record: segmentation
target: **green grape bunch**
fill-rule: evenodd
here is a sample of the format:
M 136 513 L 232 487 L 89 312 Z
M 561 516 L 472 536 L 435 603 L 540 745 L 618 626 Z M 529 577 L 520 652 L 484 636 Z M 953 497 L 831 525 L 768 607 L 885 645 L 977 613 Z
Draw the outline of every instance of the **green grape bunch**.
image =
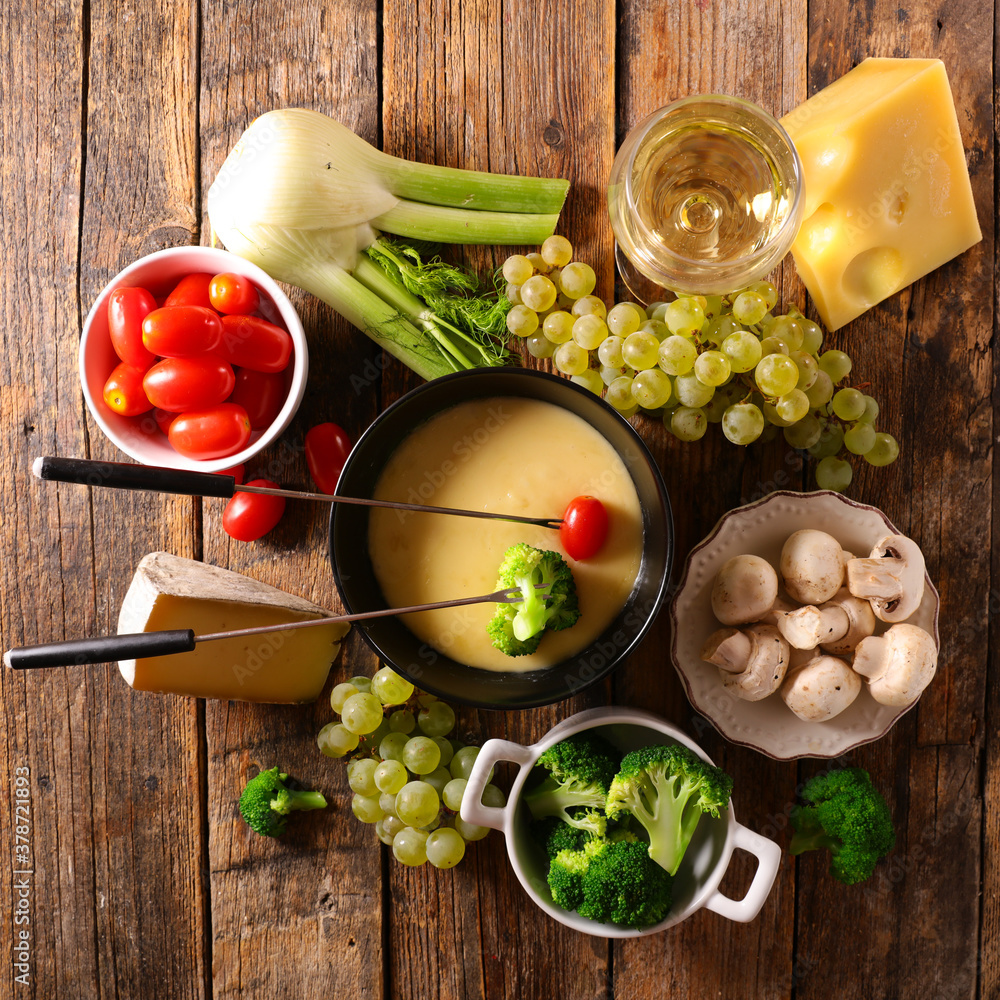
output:
M 485 838 L 490 828 L 466 823 L 459 814 L 466 785 L 480 747 L 455 738 L 456 715 L 452 706 L 421 690 L 387 666 L 370 677 L 358 676 L 334 686 L 329 699 L 337 718 L 321 728 L 317 736 L 318 749 L 327 757 L 346 759 L 352 812 L 360 822 L 372 825 L 379 840 L 388 846 L 399 862 L 412 868 L 428 862 L 435 868 L 452 868 L 463 859 L 467 844 Z M 488 806 L 502 807 L 506 797 L 497 785 L 486 783 L 482 800 Z
M 573 246 L 562 236 L 552 236 L 535 253 L 510 255 L 501 267 L 511 308 L 506 321 L 512 337 L 523 339 L 529 355 L 549 360 L 557 371 L 603 398 L 627 419 L 640 411 L 657 416 L 679 441 L 697 441 L 713 422 L 733 444 L 745 446 L 772 437 L 780 430 L 789 445 L 816 458 L 815 476 L 818 487 L 843 492 L 852 480 L 854 455 L 874 466 L 887 466 L 898 458 L 899 446 L 893 435 L 877 429 L 878 403 L 859 386 L 850 386 L 851 357 L 837 349 L 824 349 L 824 330 L 792 306 L 776 314 L 778 292 L 772 283 L 762 280 L 724 296 L 678 296 L 673 300 L 642 305 L 628 300 L 608 306 L 594 293 L 597 277 L 591 266 L 573 259 Z

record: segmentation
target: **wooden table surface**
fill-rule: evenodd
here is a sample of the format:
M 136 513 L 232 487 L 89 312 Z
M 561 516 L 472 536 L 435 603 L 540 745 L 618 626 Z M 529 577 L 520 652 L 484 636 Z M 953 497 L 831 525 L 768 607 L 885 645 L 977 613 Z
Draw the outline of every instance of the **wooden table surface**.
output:
M 390 153 L 443 164 L 566 177 L 573 183 L 560 228 L 599 272 L 599 292 L 610 298 L 615 279 L 604 189 L 618 142 L 643 115 L 679 96 L 710 91 L 742 95 L 781 115 L 870 55 L 942 57 L 949 71 L 985 239 L 976 247 L 849 325 L 830 340 L 852 354 L 904 450 L 890 469 L 860 468 L 848 495 L 877 506 L 922 545 L 942 599 L 940 673 L 921 701 L 887 736 L 850 754 L 885 791 L 898 828 L 898 846 L 868 886 L 849 888 L 831 880 L 822 857 L 784 858 L 773 890 L 757 920 L 738 925 L 704 909 L 670 932 L 618 944 L 569 931 L 532 906 L 511 871 L 499 833 L 474 846 L 457 870 L 404 869 L 351 814 L 344 766 L 318 755 L 313 736 L 332 715 L 325 695 L 312 707 L 273 707 L 133 693 L 112 665 L 0 676 L 0 909 L 0 996 L 50 998 L 331 997 L 930 998 L 1000 997 L 998 682 L 995 674 L 994 487 L 994 7 L 983 0 L 918 2 L 573 0 L 529 5 L 488 0 L 303 0 L 299 3 L 71 0 L 39 5 L 10 0 L 0 12 L 2 259 L 0 635 L 4 647 L 111 631 L 137 561 L 158 548 L 241 571 L 332 607 L 338 600 L 325 548 L 326 510 L 297 503 L 271 537 L 249 546 L 227 539 L 218 501 L 96 491 L 34 481 L 30 462 L 38 454 L 124 460 L 86 413 L 75 362 L 82 320 L 99 290 L 123 265 L 162 247 L 209 242 L 205 193 L 230 147 L 253 116 L 280 106 L 308 106 L 329 113 Z M 690 707 L 665 654 L 670 624 L 662 614 L 638 653 L 608 679 L 568 702 L 521 713 L 464 712 L 463 732 L 532 742 L 576 709 L 608 703 L 648 707 L 683 728 L 733 775 L 739 820 L 787 846 L 786 809 L 818 761 L 777 762 L 726 741 Z M 311 424 L 334 419 L 356 437 L 386 405 L 420 382 L 322 304 L 294 292 L 310 341 L 312 373 L 303 407 L 281 442 L 254 465 L 293 488 L 309 487 L 301 440 Z M 635 418 L 673 494 L 677 536 L 676 582 L 684 556 L 726 510 L 779 487 L 810 488 L 813 480 L 780 442 L 738 450 L 713 433 L 695 446 L 670 440 L 652 420 Z M 253 836 L 234 808 L 246 774 L 276 762 L 327 793 L 332 807 L 305 820 L 279 842 Z M 361 641 L 351 637 L 329 683 L 377 666 Z M 805 292 L 788 262 L 780 273 L 783 299 L 806 306 Z M 17 777 L 30 788 L 28 829 L 14 829 Z M 15 982 L 13 946 L 27 929 L 27 981 Z M 748 884 L 753 864 L 739 860 L 723 884 L 733 893 Z M 470 255 L 479 267 L 504 259 L 501 250 Z

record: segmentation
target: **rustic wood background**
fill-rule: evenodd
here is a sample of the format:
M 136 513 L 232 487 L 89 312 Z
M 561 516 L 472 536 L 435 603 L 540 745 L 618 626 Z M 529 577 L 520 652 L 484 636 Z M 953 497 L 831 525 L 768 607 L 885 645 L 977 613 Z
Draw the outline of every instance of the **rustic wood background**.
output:
M 159 247 L 208 242 L 205 191 L 247 121 L 272 107 L 302 105 L 327 111 L 388 152 L 443 164 L 569 177 L 573 184 L 561 229 L 600 273 L 600 293 L 611 296 L 615 277 L 603 190 L 617 144 L 639 117 L 679 96 L 713 90 L 744 96 L 781 115 L 870 55 L 942 57 L 949 71 L 985 237 L 982 244 L 839 332 L 904 449 L 889 470 L 862 469 L 848 494 L 878 506 L 922 544 L 942 598 L 942 666 L 933 686 L 887 737 L 852 754 L 886 792 L 900 831 L 897 849 L 868 887 L 845 888 L 829 878 L 823 858 L 786 859 L 759 919 L 744 926 L 703 910 L 665 934 L 621 945 L 575 934 L 532 909 L 510 869 L 498 833 L 477 844 L 455 871 L 404 870 L 351 814 L 344 768 L 318 755 L 313 740 L 330 707 L 278 708 L 133 694 L 113 666 L 0 676 L 0 996 L 44 998 L 366 997 L 867 998 L 1000 997 L 998 684 L 994 670 L 998 598 L 991 542 L 994 525 L 994 6 L 983 0 L 898 3 L 776 0 L 563 0 L 533 5 L 495 0 L 304 0 L 300 3 L 72 0 L 43 5 L 11 0 L 0 8 L 0 252 L 3 262 L 0 380 L 0 637 L 3 647 L 111 631 L 136 562 L 159 547 L 245 572 L 328 605 L 337 601 L 325 550 L 325 510 L 294 504 L 276 533 L 253 546 L 228 541 L 218 502 L 84 490 L 33 481 L 30 464 L 36 454 L 122 459 L 86 414 L 75 365 L 80 325 L 98 291 L 122 266 Z M 608 702 L 649 706 L 684 728 L 735 776 L 738 818 L 785 844 L 784 811 L 817 762 L 779 763 L 727 743 L 690 708 L 663 652 L 669 637 L 665 614 L 638 654 L 607 683 L 551 708 L 520 713 L 466 713 L 465 731 L 531 742 L 579 707 Z M 308 485 L 301 438 L 312 423 L 334 419 L 356 436 L 386 404 L 417 383 L 394 361 L 368 392 L 353 392 L 348 376 L 380 361 L 370 342 L 317 302 L 296 293 L 310 339 L 313 377 L 299 418 L 257 467 L 294 488 Z M 781 444 L 736 450 L 715 435 L 686 447 L 647 421 L 638 422 L 674 493 L 679 562 L 725 510 L 778 487 L 807 488 L 811 481 Z M 333 806 L 274 843 L 251 835 L 234 808 L 247 771 L 275 762 L 327 791 Z M 30 769 L 30 983 L 13 982 L 15 769 Z M 375 666 L 353 637 L 330 682 Z M 781 281 L 786 300 L 807 304 L 789 264 Z M 749 881 L 750 865 L 737 864 L 724 885 L 735 893 Z M 472 257 L 481 267 L 503 258 L 480 251 Z

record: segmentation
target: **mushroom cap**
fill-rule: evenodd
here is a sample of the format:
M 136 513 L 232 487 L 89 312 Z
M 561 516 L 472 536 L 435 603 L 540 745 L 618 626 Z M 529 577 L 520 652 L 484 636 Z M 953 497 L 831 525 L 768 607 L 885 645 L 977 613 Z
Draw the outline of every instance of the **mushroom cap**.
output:
M 867 678 L 871 696 L 881 704 L 897 707 L 905 707 L 914 703 L 936 674 L 938 654 L 936 642 L 931 634 L 917 626 L 904 623 L 893 624 L 882 636 L 872 636 L 861 640 L 855 652 L 854 668 L 857 673 Z
M 804 721 L 817 722 L 827 721 L 839 714 L 852 704 L 860 692 L 862 686 L 860 677 L 840 658 L 828 655 L 822 655 L 813 658 L 787 675 L 781 689 L 781 697 L 792 712 Z
M 779 616 L 777 623 L 778 629 L 791 646 L 800 649 L 811 649 L 831 638 L 839 639 L 848 630 L 850 623 L 847 613 L 833 603 L 827 603 L 818 608 L 813 605 L 805 605 Z
M 911 539 L 902 535 L 886 535 L 873 546 L 869 559 L 852 559 L 847 566 L 847 583 L 852 595 L 870 600 L 875 615 L 881 620 L 890 623 L 903 622 L 917 610 L 923 597 L 925 580 L 925 561 L 919 546 Z
M 757 621 L 769 611 L 777 598 L 778 584 L 777 574 L 771 564 L 761 557 L 749 553 L 730 558 L 718 571 L 712 589 L 711 600 L 713 612 L 721 624 L 728 625 L 741 625 Z
M 745 668 L 752 651 L 750 638 L 736 628 L 726 627 L 713 632 L 704 643 L 700 652 L 702 659 L 719 667 L 723 672 L 741 673 Z
M 735 673 L 720 667 L 720 674 L 724 688 L 745 701 L 759 701 L 773 693 L 779 688 L 785 676 L 789 659 L 789 647 L 774 625 L 752 625 L 741 631 L 749 639 L 751 648 L 745 669 L 740 673 Z
M 829 603 L 821 607 L 821 611 L 827 608 L 836 607 L 847 617 L 848 624 L 847 631 L 837 639 L 819 640 L 824 651 L 834 655 L 842 655 L 852 653 L 860 641 L 874 633 L 876 624 L 876 618 L 870 602 L 853 596 L 847 588 L 842 588 Z
M 802 604 L 811 605 L 820 605 L 830 600 L 843 585 L 845 566 L 842 547 L 834 537 L 818 529 L 801 529 L 789 536 L 782 548 L 779 567 L 785 588 L 792 598 Z

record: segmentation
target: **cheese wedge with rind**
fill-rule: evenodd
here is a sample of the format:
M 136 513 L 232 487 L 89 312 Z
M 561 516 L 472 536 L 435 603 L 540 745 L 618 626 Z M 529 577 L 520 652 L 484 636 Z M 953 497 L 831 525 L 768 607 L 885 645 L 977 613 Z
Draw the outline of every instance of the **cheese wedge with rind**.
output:
M 870 308 L 971 247 L 982 239 L 951 89 L 943 62 L 937 59 L 869 58 L 781 119 L 802 160 L 805 192 L 804 220 L 791 251 L 798 271 L 827 329 L 838 329 Z
M 320 695 L 349 624 L 331 623 L 312 627 L 197 643 L 194 651 L 118 662 L 123 677 L 136 690 L 265 703 L 308 703 Z M 141 559 L 121 608 L 118 621 L 118 634 L 171 629 L 193 629 L 196 635 L 264 625 L 287 623 L 332 616 L 331 612 L 311 602 L 232 571 L 163 552 L 154 552 Z

